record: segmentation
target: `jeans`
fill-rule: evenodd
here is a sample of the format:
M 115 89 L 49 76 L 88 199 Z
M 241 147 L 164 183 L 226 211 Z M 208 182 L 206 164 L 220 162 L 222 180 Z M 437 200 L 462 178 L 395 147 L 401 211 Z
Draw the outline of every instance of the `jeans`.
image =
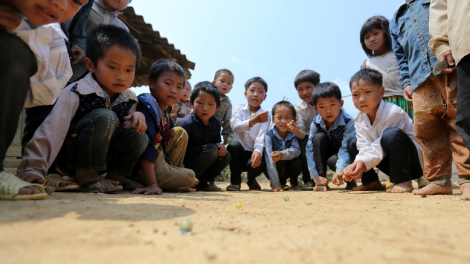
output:
M 302 161 L 302 167 L 301 171 L 302 173 L 302 181 L 306 184 L 312 181 L 309 170 L 308 166 L 308 162 L 306 156 L 306 147 L 309 139 L 309 135 L 305 135 L 305 138 L 301 140 L 300 139 L 298 140 L 301 152 L 300 158 Z
M 59 168 L 63 173 L 69 176 L 74 176 L 76 168 L 89 169 L 95 170 L 99 172 L 104 172 L 113 170 L 127 177 L 131 175 L 135 164 L 148 145 L 148 138 L 146 134 L 139 134 L 133 130 L 118 128 L 118 119 L 115 113 L 108 109 L 96 109 L 85 116 L 80 120 L 71 125 L 68 135 L 56 160 Z
M 467 148 L 470 148 L 470 55 L 466 55 L 459 63 L 457 72 L 458 78 L 458 106 L 457 111 L 456 126 L 459 133 L 461 137 Z
M 187 149 L 184 163 L 186 168 L 191 169 L 195 172 L 196 178 L 198 178 L 200 182 L 198 185 L 198 188 L 205 188 L 209 186 L 208 183 L 210 181 L 214 181 L 217 175 L 229 164 L 231 160 L 231 156 L 228 150 L 224 157 L 219 157 L 219 151 L 218 147 L 214 144 L 209 143 L 209 144 L 204 145 Z
M 409 181 L 420 178 L 423 174 L 419 159 L 418 153 L 415 145 L 408 135 L 400 129 L 394 127 L 390 127 L 384 130 L 381 140 L 381 144 L 386 154 L 383 160 L 376 167 L 386 174 L 390 176 L 390 182 L 396 184 Z M 362 184 L 365 185 L 373 182 L 379 180 L 378 176 L 374 169 L 371 169 L 362 175 Z M 347 148 L 351 158 L 354 160 L 358 152 L 356 143 L 358 139 L 354 138 L 349 140 Z
M 7 150 L 11 144 L 17 131 L 20 114 L 23 108 L 27 93 L 30 88 L 30 77 L 34 75 L 37 71 L 37 64 L 35 56 L 25 42 L 15 36 L 0 29 L 0 120 L 0 171 L 4 171 L 4 161 Z
M 230 152 L 232 157 L 230 164 L 231 176 L 231 185 L 241 185 L 241 173 L 246 170 L 248 178 L 248 186 L 255 180 L 255 178 L 265 171 L 266 167 L 266 163 L 261 154 L 261 165 L 255 168 L 252 168 L 251 155 L 252 157 L 253 152 L 245 150 L 243 146 L 238 142 L 232 142 L 227 148 L 228 152 Z
M 327 169 L 327 165 L 331 170 L 336 171 L 336 163 L 338 159 L 338 151 L 340 150 L 333 145 L 328 137 L 324 132 L 320 132 L 315 135 L 313 139 L 313 154 L 317 170 L 320 176 L 326 177 Z

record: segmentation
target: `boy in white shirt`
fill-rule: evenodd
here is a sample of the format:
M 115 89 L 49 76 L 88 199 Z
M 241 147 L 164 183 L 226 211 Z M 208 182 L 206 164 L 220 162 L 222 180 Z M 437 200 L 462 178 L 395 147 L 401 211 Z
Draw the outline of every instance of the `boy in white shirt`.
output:
M 383 190 L 382 184 L 373 168 L 376 167 L 390 177 L 390 182 L 386 182 L 386 191 L 390 193 L 401 193 L 413 191 L 412 180 L 417 179 L 423 175 L 423 151 L 414 135 L 414 125 L 408 114 L 396 105 L 383 101 L 384 89 L 382 85 L 382 75 L 377 71 L 370 69 L 363 69 L 354 75 L 349 82 L 355 106 L 360 112 L 355 120 L 355 129 L 358 137 L 348 141 L 348 150 L 350 157 L 356 160 L 344 169 L 344 180 L 349 181 L 362 179 L 362 185 L 353 189 L 355 191 Z
M 264 143 L 265 135 L 269 128 L 271 120 L 268 111 L 264 111 L 261 107 L 262 102 L 266 99 L 268 87 L 267 83 L 261 77 L 255 77 L 248 80 L 245 85 L 245 96 L 248 102 L 248 105 L 239 105 L 235 106 L 230 122 L 234 135 L 232 143 L 228 146 L 227 150 L 232 154 L 232 159 L 230 164 L 231 176 L 231 184 L 225 189 L 228 191 L 239 191 L 241 183 L 241 172 L 247 171 L 249 190 L 262 190 L 256 179 L 265 169 L 266 165 L 263 157 Z

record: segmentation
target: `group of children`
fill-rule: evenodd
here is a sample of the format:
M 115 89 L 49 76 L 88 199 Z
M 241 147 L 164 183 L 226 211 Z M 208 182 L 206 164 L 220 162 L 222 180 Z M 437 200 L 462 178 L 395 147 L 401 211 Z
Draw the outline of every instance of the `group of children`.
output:
M 222 191 L 213 181 L 229 165 L 232 181 L 225 191 L 239 191 L 242 186 L 242 172 L 247 172 L 246 182 L 250 190 L 262 190 L 256 179 L 263 173 L 270 179 L 272 193 L 292 189 L 323 191 L 329 190 L 328 167 L 333 171 L 332 183 L 353 191 L 385 190 L 390 193 L 441 194 L 452 193 L 450 178 L 452 160 L 457 164 L 463 199 L 470 199 L 470 178 L 469 151 L 456 129 L 457 76 L 451 67 L 433 75 L 432 71 L 438 61 L 427 44 L 431 38 L 428 29 L 429 1 L 408 1 L 397 12 L 391 22 L 379 15 L 366 21 L 360 33 L 361 44 L 368 58 L 349 82 L 353 103 L 360 112 L 355 119 L 343 109 L 343 98 L 340 88 L 332 82 L 320 82 L 320 74 L 312 70 L 303 70 L 295 78 L 294 85 L 301 100 L 295 107 L 288 101 L 277 102 L 269 113 L 261 106 L 267 96 L 268 83 L 260 77 L 251 78 L 244 84 L 247 103 L 232 107 L 228 94 L 232 89 L 235 75 L 228 69 L 217 70 L 213 80 L 200 82 L 191 87 L 181 66 L 172 60 L 162 59 L 152 65 L 147 79 L 150 93 L 137 96 L 130 90 L 140 58 L 140 46 L 115 16 L 131 1 L 98 0 L 90 6 L 87 0 L 57 0 L 13 1 L 1 0 L 0 22 L 4 29 L 0 29 L 1 106 L 8 111 L 0 111 L 0 167 L 0 199 L 40 199 L 46 197 L 44 185 L 60 191 L 73 191 L 113 193 L 124 189 L 136 194 L 160 194 L 164 191 Z M 20 37 L 51 29 L 42 25 L 54 22 L 66 22 L 61 31 L 67 35 L 81 30 L 65 30 L 87 18 L 92 28 L 85 27 L 87 45 L 79 46 L 67 41 L 45 47 L 52 54 L 63 54 L 62 46 L 72 45 L 72 61 L 86 69 L 73 71 L 75 80 L 62 89 L 59 83 L 71 76 L 70 71 L 57 69 L 63 58 L 45 60 L 60 92 L 46 94 L 33 80 L 45 80 L 34 76 L 44 59 L 31 43 Z M 3 161 L 16 129 L 17 119 L 26 97 L 37 110 L 27 112 L 30 138 L 25 143 L 23 157 L 16 176 L 3 171 Z M 384 187 L 378 177 L 377 169 L 390 176 Z M 418 180 L 420 189 L 414 190 L 411 180 Z M 80 10 L 77 21 L 73 17 L 85 3 L 89 8 Z M 297 182 L 301 173 L 303 185 Z M 356 180 L 361 180 L 362 185 L 357 187 Z M 22 26 L 32 31 L 21 31 Z

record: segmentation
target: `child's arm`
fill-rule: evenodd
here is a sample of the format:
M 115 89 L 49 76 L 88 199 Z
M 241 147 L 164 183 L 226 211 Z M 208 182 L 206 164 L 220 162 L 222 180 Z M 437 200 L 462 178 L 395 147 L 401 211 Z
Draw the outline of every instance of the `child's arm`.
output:
M 140 134 L 144 134 L 147 129 L 147 127 L 144 114 L 140 112 L 135 112 L 131 114 L 130 114 L 122 119 L 132 122 L 131 127 L 133 130 Z
M 447 11 L 448 7 L 447 1 L 432 1 L 430 5 L 429 27 L 429 31 L 431 38 L 429 42 L 429 46 L 433 54 L 437 57 L 439 61 L 442 61 L 441 56 L 447 53 L 451 52 L 448 35 L 448 17 L 449 15 Z M 453 67 L 455 64 L 452 57 L 452 61 L 448 60 L 449 66 Z
M 241 105 L 236 105 L 234 109 L 232 114 L 232 118 L 230 120 L 230 124 L 233 131 L 239 133 L 245 132 L 251 130 L 251 127 L 249 125 L 250 119 L 244 120 L 243 115 L 243 106 Z
M 395 19 L 390 20 L 390 24 L 392 43 L 393 49 L 397 58 L 400 69 L 400 79 L 402 83 L 402 88 L 404 89 L 411 84 L 410 77 L 408 62 L 408 60 L 406 56 L 403 48 L 398 40 L 398 31 L 399 29 L 397 24 L 396 23 Z M 407 98 L 405 95 L 405 99 L 409 100 Z
M 318 129 L 314 122 L 311 123 L 309 138 L 306 147 L 306 154 L 307 162 L 310 174 L 310 178 L 315 182 L 317 186 L 325 186 L 328 184 L 328 180 L 325 178 L 320 176 L 316 168 L 316 163 L 313 156 L 313 140 L 314 136 L 318 133 Z
M 68 30 L 72 54 L 72 58 L 71 63 L 73 64 L 77 64 L 83 61 L 86 56 L 85 52 L 86 48 L 86 40 L 87 36 L 86 32 L 86 28 L 88 17 L 93 6 L 93 1 L 89 1 L 88 3 L 83 6 L 73 18 L 72 22 Z
M 286 124 L 289 132 L 291 132 L 295 134 L 297 138 L 302 139 L 306 136 L 305 135 L 303 129 L 301 130 L 298 128 L 294 120 L 291 121 Z
M 266 162 L 267 176 L 269 177 L 272 189 L 269 191 L 274 192 L 283 191 L 280 183 L 279 176 L 278 174 L 276 165 L 271 155 L 273 153 L 272 144 L 272 138 L 266 134 L 265 139 L 265 153 L 264 157 Z
M 348 141 L 354 138 L 356 138 L 356 134 L 354 126 L 354 120 L 351 120 L 345 127 L 345 131 L 344 129 L 342 144 L 338 152 L 338 159 L 336 165 L 336 171 L 334 175 L 333 176 L 333 180 L 332 182 L 337 185 L 342 185 L 342 180 L 343 172 L 346 166 L 347 166 L 351 163 L 349 154 L 347 150 L 347 145 Z
M 227 145 L 228 143 L 228 138 L 232 132 L 230 121 L 232 117 L 232 105 L 230 104 L 224 116 L 223 121 L 223 126 L 222 133 L 221 133 L 224 140 L 223 145 Z
M 263 151 L 265 142 L 265 137 L 266 133 L 269 129 L 271 121 L 271 118 L 269 114 L 267 116 L 267 121 L 260 124 L 260 129 L 254 143 L 254 149 L 251 160 L 252 160 L 252 167 L 255 168 L 261 165 L 261 159 L 263 155 Z M 263 112 L 262 112 L 258 114 L 265 113 Z
M 131 192 L 133 194 L 139 194 L 150 195 L 155 194 L 160 195 L 163 193 L 161 188 L 158 186 L 154 169 L 154 162 L 147 160 L 144 159 L 140 161 L 140 163 L 143 175 L 143 182 L 146 187 L 142 188 L 138 188 Z
M 297 138 L 301 140 L 305 138 L 305 130 L 303 116 L 303 111 L 297 106 L 295 106 L 296 112 L 296 119 L 295 123 L 298 128 L 298 132 L 294 134 L 296 134 Z
M 26 145 L 23 157 L 18 169 L 18 177 L 29 182 L 41 182 L 47 173 L 48 168 L 52 165 L 59 152 L 66 137 L 72 120 L 79 106 L 79 97 L 69 90 L 76 84 L 72 84 L 62 91 L 53 109 L 49 115 L 37 130 L 30 142 Z
M 287 150 L 280 151 L 281 155 L 280 161 L 281 160 L 291 160 L 300 156 L 301 152 L 297 137 L 292 139 L 291 147 L 286 149 Z

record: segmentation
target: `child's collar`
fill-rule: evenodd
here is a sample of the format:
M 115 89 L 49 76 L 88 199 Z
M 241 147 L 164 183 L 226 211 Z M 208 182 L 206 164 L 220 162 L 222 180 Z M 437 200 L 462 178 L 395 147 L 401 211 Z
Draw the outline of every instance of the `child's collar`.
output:
M 97 82 L 94 78 L 92 73 L 88 73 L 86 76 L 78 81 L 77 89 L 77 92 L 83 95 L 92 94 L 94 93 L 99 96 L 106 99 L 107 100 L 109 100 L 109 96 L 106 93 Z M 133 91 L 132 91 L 128 88 L 119 94 L 119 96 L 113 103 L 118 101 L 119 99 L 122 103 L 123 102 L 131 100 L 137 101 L 137 97 Z

